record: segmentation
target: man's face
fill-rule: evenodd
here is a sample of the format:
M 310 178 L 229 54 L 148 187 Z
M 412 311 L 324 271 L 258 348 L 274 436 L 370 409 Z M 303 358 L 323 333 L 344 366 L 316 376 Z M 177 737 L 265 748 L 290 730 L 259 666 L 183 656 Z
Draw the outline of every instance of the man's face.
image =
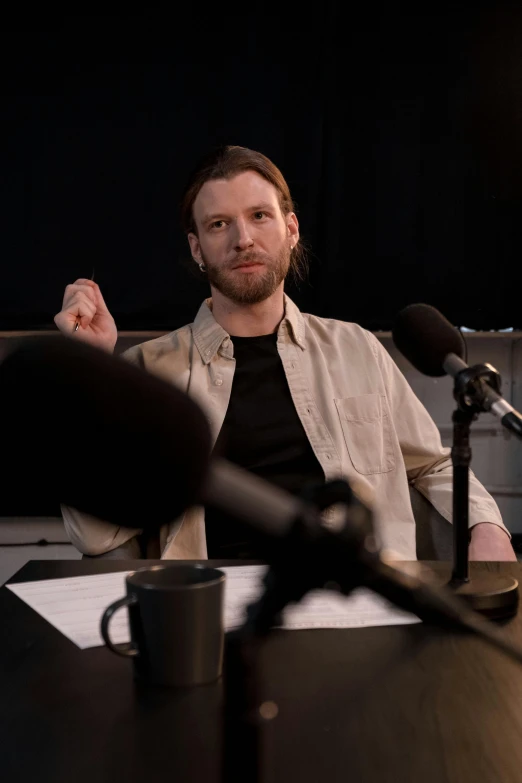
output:
M 256 172 L 246 171 L 229 180 L 210 180 L 203 185 L 194 203 L 193 213 L 198 235 L 191 233 L 188 237 L 193 257 L 198 261 L 204 263 L 211 286 L 236 304 L 253 304 L 263 301 L 273 294 L 286 277 L 289 268 L 291 249 L 299 239 L 297 217 L 292 213 L 283 217 L 275 187 Z

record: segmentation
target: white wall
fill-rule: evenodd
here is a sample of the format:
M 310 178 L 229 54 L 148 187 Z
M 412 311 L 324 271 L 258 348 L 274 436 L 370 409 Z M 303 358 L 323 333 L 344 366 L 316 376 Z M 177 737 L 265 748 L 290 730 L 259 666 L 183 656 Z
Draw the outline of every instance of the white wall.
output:
M 50 517 L 43 517 L 26 519 L 17 517 L 13 518 L 0 517 L 0 586 L 31 560 L 45 560 L 49 559 L 62 560 L 81 559 L 81 554 L 69 542 L 61 519 Z M 37 542 L 46 542 L 41 544 Z

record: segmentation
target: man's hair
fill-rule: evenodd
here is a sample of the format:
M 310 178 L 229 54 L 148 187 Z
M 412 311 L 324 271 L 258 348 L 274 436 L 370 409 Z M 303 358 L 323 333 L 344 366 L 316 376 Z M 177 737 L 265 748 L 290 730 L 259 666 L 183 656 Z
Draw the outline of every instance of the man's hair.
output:
M 221 179 L 230 179 L 245 171 L 254 171 L 274 186 L 277 192 L 280 206 L 283 216 L 295 211 L 295 206 L 287 183 L 280 170 L 271 160 L 261 153 L 241 146 L 227 145 L 219 147 L 203 158 L 192 173 L 186 186 L 181 201 L 181 224 L 185 233 L 198 233 L 193 214 L 193 205 L 202 187 L 207 181 Z M 308 265 L 305 249 L 300 239 L 291 252 L 290 261 L 290 270 L 295 282 L 304 280 L 308 271 Z M 197 275 L 201 280 L 207 276 L 199 271 L 195 264 L 191 261 L 192 269 L 197 269 Z

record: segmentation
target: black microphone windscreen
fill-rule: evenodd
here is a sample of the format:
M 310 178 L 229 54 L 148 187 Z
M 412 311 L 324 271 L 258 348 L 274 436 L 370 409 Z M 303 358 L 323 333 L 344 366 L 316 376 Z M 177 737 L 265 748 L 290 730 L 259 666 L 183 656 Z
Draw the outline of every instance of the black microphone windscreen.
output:
M 197 500 L 208 469 L 211 447 L 209 425 L 199 406 L 178 388 L 121 359 L 69 338 L 57 337 L 35 337 L 24 341 L 0 364 L 0 408 L 3 417 L 2 450 L 8 466 L 3 471 L 1 493 L 8 493 L 12 504 L 17 494 L 24 492 L 69 505 L 98 517 L 127 527 L 152 528 L 174 519 Z
M 436 377 L 446 375 L 443 364 L 445 358 L 450 352 L 463 359 L 465 352 L 465 346 L 463 338 L 459 331 L 435 308 L 426 304 L 412 304 L 402 310 L 396 318 L 392 332 L 394 342 L 399 351 L 408 359 L 415 368 L 425 375 Z

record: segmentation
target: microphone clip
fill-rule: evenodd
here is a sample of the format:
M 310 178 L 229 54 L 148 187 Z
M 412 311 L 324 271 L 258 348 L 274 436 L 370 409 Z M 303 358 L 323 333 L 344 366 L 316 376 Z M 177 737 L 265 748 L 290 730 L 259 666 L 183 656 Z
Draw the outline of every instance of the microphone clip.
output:
M 461 370 L 455 375 L 453 395 L 460 410 L 474 415 L 472 419 L 476 418 L 476 414 L 489 411 L 491 406 L 491 400 L 488 393 L 491 389 L 500 395 L 501 391 L 501 375 L 490 363 L 472 365 Z

